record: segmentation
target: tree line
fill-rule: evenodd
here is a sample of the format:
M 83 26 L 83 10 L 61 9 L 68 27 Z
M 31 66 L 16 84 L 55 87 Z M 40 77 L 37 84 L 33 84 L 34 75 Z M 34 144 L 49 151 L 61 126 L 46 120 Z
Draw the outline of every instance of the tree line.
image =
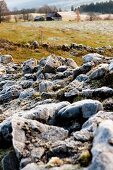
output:
M 80 6 L 79 10 L 81 11 L 79 12 L 92 12 L 106 14 L 106 13 L 111 14 L 113 14 L 113 1 L 111 0 L 108 2 L 104 2 L 96 3 L 92 3 L 88 5 L 84 5 Z

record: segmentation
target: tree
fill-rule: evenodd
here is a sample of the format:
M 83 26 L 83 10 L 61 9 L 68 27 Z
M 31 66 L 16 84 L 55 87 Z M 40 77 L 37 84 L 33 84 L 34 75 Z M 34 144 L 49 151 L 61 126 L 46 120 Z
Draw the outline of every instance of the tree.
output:
M 71 11 L 74 11 L 74 6 L 72 4 L 71 9 Z
M 9 12 L 6 2 L 4 0 L 0 1 L 0 24 L 4 18 L 4 16 L 8 14 Z

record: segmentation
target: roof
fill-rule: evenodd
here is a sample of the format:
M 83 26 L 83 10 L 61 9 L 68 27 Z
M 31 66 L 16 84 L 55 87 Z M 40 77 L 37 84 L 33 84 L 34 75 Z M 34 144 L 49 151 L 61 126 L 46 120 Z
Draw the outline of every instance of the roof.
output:
M 50 12 L 52 13 L 48 13 L 47 16 L 48 17 L 59 17 L 57 18 L 62 17 L 61 15 L 56 12 Z

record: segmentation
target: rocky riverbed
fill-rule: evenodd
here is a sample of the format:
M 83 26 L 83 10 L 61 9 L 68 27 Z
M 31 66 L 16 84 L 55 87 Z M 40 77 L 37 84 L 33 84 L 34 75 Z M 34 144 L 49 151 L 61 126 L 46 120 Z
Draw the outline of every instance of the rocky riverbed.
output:
M 38 61 L 35 59 L 28 60 L 21 64 L 14 63 L 12 55 L 0 55 L 0 153 L 1 169 L 6 170 L 66 170 L 109 170 L 113 170 L 113 158 L 112 160 L 113 152 L 113 59 L 96 53 L 91 53 L 83 56 L 83 64 L 79 67 L 75 61 L 69 58 L 65 58 L 58 56 L 51 55 Z

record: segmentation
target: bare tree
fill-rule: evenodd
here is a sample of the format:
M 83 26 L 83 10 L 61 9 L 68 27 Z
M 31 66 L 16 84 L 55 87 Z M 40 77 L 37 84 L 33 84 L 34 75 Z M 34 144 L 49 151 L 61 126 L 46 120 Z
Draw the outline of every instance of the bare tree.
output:
M 8 15 L 9 12 L 6 2 L 4 0 L 0 1 L 0 24 L 4 18 L 5 15 Z

